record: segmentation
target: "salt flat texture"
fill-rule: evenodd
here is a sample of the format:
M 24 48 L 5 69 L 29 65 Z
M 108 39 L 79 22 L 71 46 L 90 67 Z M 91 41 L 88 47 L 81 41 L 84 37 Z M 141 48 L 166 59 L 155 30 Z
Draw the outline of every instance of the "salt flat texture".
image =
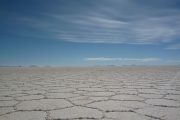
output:
M 143 66 L 139 67 L 135 66 L 133 67 L 102 67 L 62 68 L 0 68 L 0 120 L 81 120 L 153 120 L 180 120 L 180 67 L 173 66 L 155 67 L 147 67 Z

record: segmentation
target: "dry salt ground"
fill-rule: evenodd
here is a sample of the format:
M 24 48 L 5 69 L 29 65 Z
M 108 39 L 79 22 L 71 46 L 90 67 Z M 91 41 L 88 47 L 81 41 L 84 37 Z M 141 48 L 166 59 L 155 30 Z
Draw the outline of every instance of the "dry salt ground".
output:
M 0 68 L 0 120 L 180 120 L 180 67 L 173 66 L 155 67 L 135 67 L 101 67 L 57 68 L 4 68 Z

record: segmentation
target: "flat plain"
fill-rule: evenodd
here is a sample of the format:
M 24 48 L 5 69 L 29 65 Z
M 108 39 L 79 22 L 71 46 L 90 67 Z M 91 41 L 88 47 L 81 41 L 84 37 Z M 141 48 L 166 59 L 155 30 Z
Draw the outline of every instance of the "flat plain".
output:
M 148 66 L 139 66 L 112 67 L 77 67 L 41 68 L 12 67 L 0 68 L 0 120 L 180 120 L 180 67 L 174 66 Z

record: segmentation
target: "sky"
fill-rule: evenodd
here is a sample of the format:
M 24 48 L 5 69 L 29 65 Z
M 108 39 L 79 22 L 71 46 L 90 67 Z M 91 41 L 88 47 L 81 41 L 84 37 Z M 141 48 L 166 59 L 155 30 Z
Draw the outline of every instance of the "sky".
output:
M 15 66 L 19 65 L 26 66 L 32 65 L 47 66 L 83 66 L 106 65 L 180 65 L 180 0 L 0 0 L 0 66 Z

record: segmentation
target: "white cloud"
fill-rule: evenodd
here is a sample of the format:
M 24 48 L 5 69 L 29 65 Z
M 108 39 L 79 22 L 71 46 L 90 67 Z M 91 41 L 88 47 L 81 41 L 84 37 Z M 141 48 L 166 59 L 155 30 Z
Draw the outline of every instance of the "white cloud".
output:
M 112 58 L 102 57 L 98 57 L 96 58 L 85 58 L 86 61 L 115 61 L 119 58 Z
M 64 40 L 74 42 L 95 43 L 117 43 L 138 44 L 154 44 L 172 42 L 177 38 L 180 37 L 179 32 L 180 34 L 180 22 L 177 22 L 178 20 L 180 21 L 180 16 L 171 16 L 159 17 L 157 16 L 152 18 L 150 17 L 139 19 L 138 21 L 134 20 L 128 21 L 124 21 L 111 18 L 111 16 L 102 17 L 96 16 L 91 16 L 83 15 L 78 19 L 74 18 L 69 24 L 73 27 L 66 30 L 59 30 L 58 34 L 54 36 L 60 40 Z M 173 23 L 175 25 L 170 25 Z
M 96 57 L 92 58 L 86 58 L 83 60 L 88 61 L 128 61 L 143 62 L 148 62 L 159 61 L 162 59 L 156 58 L 118 58 L 104 57 Z
M 156 61 L 160 61 L 162 59 L 156 58 L 145 58 L 140 61 L 147 62 Z
M 127 23 L 123 21 L 110 19 L 98 17 L 88 17 L 86 18 L 90 21 L 87 22 L 92 23 L 94 24 L 92 25 L 98 26 L 104 28 L 117 28 L 125 26 Z
M 74 9 L 78 11 L 74 13 L 73 11 L 69 12 L 66 8 L 61 7 L 61 12 L 51 13 L 45 14 L 41 20 L 41 18 L 34 21 L 27 21 L 32 25 L 29 25 L 44 32 L 43 36 L 47 36 L 53 38 L 51 39 L 56 39 L 60 40 L 73 42 L 92 43 L 115 43 L 138 44 L 151 44 L 166 43 L 170 43 L 175 41 L 175 39 L 180 38 L 180 9 L 167 8 L 169 3 L 175 3 L 173 2 L 167 1 L 163 3 L 156 5 L 156 2 L 152 2 L 148 7 L 144 6 L 147 1 L 145 3 L 141 3 L 129 0 L 121 1 L 114 1 L 104 0 L 100 2 L 98 1 L 91 1 L 92 6 L 87 6 L 79 3 L 78 7 L 71 6 L 72 11 Z M 159 5 L 161 7 L 156 7 Z

